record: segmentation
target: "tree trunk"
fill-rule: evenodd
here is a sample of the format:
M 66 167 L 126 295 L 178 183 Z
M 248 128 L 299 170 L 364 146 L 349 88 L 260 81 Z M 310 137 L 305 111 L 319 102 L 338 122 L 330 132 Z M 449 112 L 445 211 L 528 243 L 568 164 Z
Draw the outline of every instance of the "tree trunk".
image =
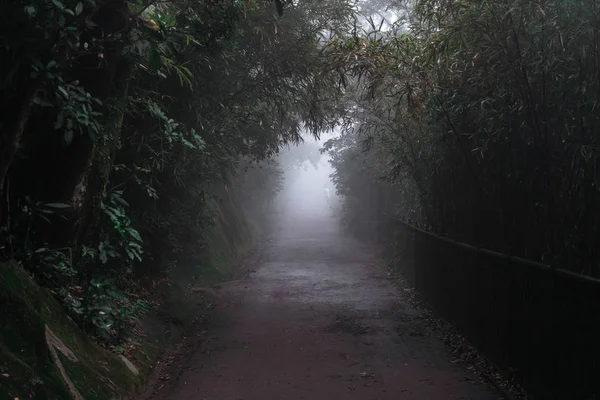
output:
M 33 102 L 40 88 L 40 84 L 37 80 L 30 83 L 25 95 L 22 101 L 20 109 L 13 127 L 9 129 L 5 138 L 3 138 L 0 150 L 0 192 L 3 188 L 6 175 L 11 164 L 18 149 L 21 138 L 24 131 L 30 115 Z

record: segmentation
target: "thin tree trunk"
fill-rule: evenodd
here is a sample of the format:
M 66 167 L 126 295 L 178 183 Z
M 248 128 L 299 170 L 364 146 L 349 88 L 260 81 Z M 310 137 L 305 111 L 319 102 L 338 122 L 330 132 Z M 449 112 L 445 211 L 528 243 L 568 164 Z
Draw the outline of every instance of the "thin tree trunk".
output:
M 23 133 L 29 118 L 34 99 L 40 89 L 40 84 L 37 80 L 29 84 L 29 86 L 27 90 L 17 117 L 15 122 L 12 128 L 9 128 L 8 132 L 2 143 L 0 150 L 0 190 L 2 190 L 4 186 L 5 177 L 17 151 Z

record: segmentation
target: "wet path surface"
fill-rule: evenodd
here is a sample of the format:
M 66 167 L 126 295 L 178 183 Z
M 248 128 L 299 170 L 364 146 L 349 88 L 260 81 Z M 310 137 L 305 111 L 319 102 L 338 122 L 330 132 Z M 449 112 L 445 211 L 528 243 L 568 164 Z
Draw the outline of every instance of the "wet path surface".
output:
M 209 333 L 209 338 L 190 359 L 172 390 L 160 398 L 172 400 L 264 400 L 419 399 L 423 400 L 452 399 L 500 399 L 499 395 L 476 383 L 476 379 L 459 365 L 451 363 L 452 358 L 442 343 L 420 321 L 419 313 L 408 305 L 382 268 L 378 266 L 376 256 L 369 247 L 341 234 L 334 219 L 301 217 L 292 221 L 290 217 L 263 251 L 260 261 L 249 277 L 223 285 L 221 295 L 229 299 L 230 305 L 221 311 L 218 320 Z

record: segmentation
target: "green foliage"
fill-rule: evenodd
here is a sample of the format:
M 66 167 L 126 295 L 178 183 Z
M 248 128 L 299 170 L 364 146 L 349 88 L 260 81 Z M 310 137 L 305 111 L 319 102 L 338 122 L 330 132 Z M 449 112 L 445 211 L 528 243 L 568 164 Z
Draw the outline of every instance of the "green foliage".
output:
M 96 334 L 103 340 L 110 343 L 120 343 L 130 331 L 134 324 L 133 321 L 150 310 L 147 301 L 139 299 L 133 299 L 119 290 L 114 279 L 94 278 L 91 282 L 83 304 L 80 308 L 74 310 L 84 315 L 93 325 Z
M 0 104 L 5 111 L 0 119 L 0 215 L 4 259 L 17 259 L 58 298 L 77 324 L 104 344 L 114 346 L 124 341 L 135 319 L 147 311 L 147 299 L 136 297 L 147 277 L 164 279 L 181 264 L 202 265 L 209 251 L 208 232 L 227 219 L 217 214 L 222 198 L 249 199 L 242 209 L 222 206 L 238 220 L 267 213 L 282 183 L 281 165 L 271 160 L 283 145 L 297 143 L 305 131 L 315 134 L 333 128 L 344 111 L 338 101 L 343 93 L 320 50 L 324 36 L 333 37 L 346 28 L 354 12 L 350 3 L 334 1 L 281 2 L 263 1 L 177 1 L 167 2 L 114 0 L 108 1 L 19 0 L 2 6 L 2 15 L 12 15 L 5 25 L 0 53 L 4 72 Z M 224 235 L 239 240 L 236 233 Z
M 351 108 L 344 125 L 346 133 L 355 141 L 346 150 L 340 142 L 331 147 L 342 156 L 335 161 L 341 190 L 358 199 L 365 179 L 386 181 L 379 193 L 397 206 L 386 204 L 381 212 L 397 211 L 404 217 L 460 240 L 524 257 L 540 260 L 586 274 L 597 275 L 598 254 L 590 241 L 596 234 L 599 216 L 594 205 L 597 200 L 596 159 L 598 119 L 594 110 L 598 101 L 598 53 L 595 47 L 600 10 L 595 2 L 515 2 L 511 1 L 451 2 L 422 0 L 410 3 L 406 16 L 384 30 L 373 24 L 363 32 L 334 40 L 327 49 L 348 88 L 346 93 Z M 353 177 L 350 171 L 357 168 L 352 153 L 366 164 L 365 178 Z M 373 199 L 356 202 L 355 207 L 363 207 Z
M 33 270 L 42 276 L 38 278 L 41 282 L 46 282 L 47 286 L 51 282 L 53 287 L 61 287 L 71 281 L 77 275 L 77 271 L 72 267 L 67 251 L 55 250 L 51 250 L 44 248 L 40 248 L 35 251 L 29 261 L 33 267 Z
M 4 92 L 3 101 L 14 100 L 18 103 L 20 99 L 19 89 L 30 85 L 44 90 L 43 94 L 33 99 L 35 104 L 44 107 L 55 106 L 56 114 L 55 128 L 64 131 L 64 141 L 69 144 L 75 132 L 97 135 L 101 132 L 97 118 L 100 114 L 96 108 L 101 102 L 95 98 L 68 73 L 80 56 L 99 51 L 101 44 L 80 43 L 81 27 L 81 20 L 96 4 L 91 0 L 83 2 L 63 2 L 56 0 L 32 2 L 26 1 L 12 2 L 12 6 L 3 6 L 11 18 L 7 23 L 7 33 L 14 29 L 15 35 L 6 35 L 2 51 L 6 63 L 3 70 L 8 73 L 2 81 L 2 88 Z M 7 129 L 9 125 L 3 125 L 2 130 Z
M 49 288 L 63 304 L 76 321 L 83 325 L 90 324 L 99 338 L 107 343 L 122 340 L 135 318 L 147 311 L 147 303 L 139 299 L 133 301 L 115 286 L 115 280 L 106 278 L 107 275 L 127 273 L 135 259 L 140 260 L 143 254 L 141 238 L 130 222 L 124 211 L 127 204 L 121 197 L 122 192 L 116 191 L 110 194 L 107 204 L 102 209 L 110 229 L 100 235 L 101 239 L 96 249 L 86 247 L 82 248 L 82 257 L 92 261 L 97 257 L 101 264 L 118 261 L 107 270 L 98 273 L 99 277 L 90 281 L 86 292 L 78 283 L 81 272 L 73 264 L 73 249 L 68 247 L 64 248 L 50 248 L 47 243 L 40 247 L 36 242 L 40 236 L 34 229 L 36 220 L 41 220 L 48 226 L 60 219 L 65 219 L 64 214 L 71 206 L 61 203 L 45 203 L 25 198 L 19 203 L 21 212 L 13 215 L 12 225 L 9 232 L 5 231 L 3 247 L 10 247 L 13 253 L 12 257 L 17 258 L 32 271 L 38 282 Z
M 57 90 L 58 96 L 56 96 L 55 102 L 60 110 L 54 125 L 54 129 L 64 131 L 64 142 L 68 145 L 73 139 L 75 130 L 80 134 L 87 134 L 94 138 L 101 134 L 101 129 L 100 124 L 97 118 L 101 113 L 93 110 L 95 105 L 101 105 L 100 101 L 93 97 L 80 86 L 76 86 L 76 82 L 57 85 Z M 62 79 L 58 78 L 59 82 Z
M 114 190 L 108 196 L 108 202 L 100 207 L 108 220 L 108 224 L 111 229 L 105 235 L 98 247 L 98 256 L 102 264 L 106 264 L 109 260 L 123 258 L 128 259 L 130 262 L 136 260 L 140 261 L 143 253 L 142 245 L 143 241 L 138 231 L 132 226 L 131 221 L 126 214 L 126 208 L 130 206 L 122 197 L 123 191 Z

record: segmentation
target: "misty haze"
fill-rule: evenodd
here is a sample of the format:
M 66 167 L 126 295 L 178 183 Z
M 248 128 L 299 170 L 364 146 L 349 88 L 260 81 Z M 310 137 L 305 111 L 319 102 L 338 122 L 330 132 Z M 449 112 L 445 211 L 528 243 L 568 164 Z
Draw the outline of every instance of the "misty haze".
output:
M 0 400 L 460 400 L 600 400 L 600 205 L 600 5 L 597 1 L 419 0 L 9 0 L 0 3 L 0 79 Z
M 287 216 L 299 218 L 331 219 L 335 211 L 339 206 L 335 185 L 332 181 L 331 176 L 334 170 L 329 161 L 329 156 L 326 154 L 320 155 L 313 163 L 308 160 L 292 164 L 291 168 L 284 171 L 284 176 L 283 188 L 276 198 L 275 203 L 276 210 L 283 216 Z M 307 152 L 314 149 L 319 149 L 323 142 L 312 139 L 308 139 L 305 143 L 299 144 L 298 148 Z M 279 157 L 283 160 L 288 156 L 284 149 Z M 283 164 L 288 164 L 284 160 Z

